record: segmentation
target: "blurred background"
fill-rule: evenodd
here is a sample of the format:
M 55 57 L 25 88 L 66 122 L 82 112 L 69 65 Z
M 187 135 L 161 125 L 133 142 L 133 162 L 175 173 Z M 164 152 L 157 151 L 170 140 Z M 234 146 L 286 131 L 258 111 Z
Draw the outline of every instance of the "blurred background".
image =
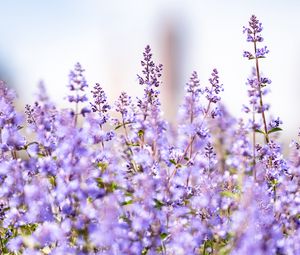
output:
M 271 112 L 274 117 L 280 116 L 284 123 L 282 141 L 296 137 L 300 123 L 300 117 L 298 110 L 300 103 L 298 97 L 300 90 L 299 70 L 300 64 L 300 1 L 294 0 L 285 1 L 279 0 L 224 1 L 160 0 L 112 0 L 108 1 L 96 0 L 53 0 L 49 1 L 27 0 L 0 0 L 1 7 L 0 24 L 0 77 L 17 90 L 21 105 L 33 102 L 38 82 L 43 80 L 52 99 L 62 106 L 66 105 L 64 98 L 67 94 L 68 74 L 76 62 L 80 62 L 86 70 L 86 77 L 90 85 L 99 82 L 107 92 L 109 100 L 113 104 L 121 91 L 127 90 L 133 97 L 143 92 L 135 75 L 141 71 L 140 62 L 144 48 L 148 44 L 152 47 L 155 61 L 164 65 L 164 78 L 162 92 L 163 109 L 169 121 L 173 120 L 183 95 L 184 86 L 193 70 L 198 71 L 202 85 L 206 85 L 212 69 L 216 67 L 219 71 L 225 90 L 221 98 L 234 116 L 241 116 L 242 105 L 248 102 L 245 82 L 250 73 L 253 62 L 242 58 L 243 50 L 252 50 L 252 45 L 247 43 L 241 28 L 248 23 L 249 17 L 253 14 L 257 15 L 264 27 L 263 35 L 270 52 L 269 56 L 261 61 L 261 71 L 273 81 L 270 87 L 272 93 L 264 100 L 271 103 Z

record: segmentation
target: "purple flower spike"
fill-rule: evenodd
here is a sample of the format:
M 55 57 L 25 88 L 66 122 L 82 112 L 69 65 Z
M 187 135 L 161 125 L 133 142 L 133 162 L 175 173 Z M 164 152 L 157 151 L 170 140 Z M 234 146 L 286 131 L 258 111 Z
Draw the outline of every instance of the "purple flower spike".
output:
M 158 80 L 161 76 L 162 69 L 162 65 L 161 64 L 157 65 L 153 62 L 152 57 L 151 49 L 149 45 L 147 45 L 143 54 L 144 59 L 141 62 L 142 67 L 144 67 L 143 72 L 142 70 L 143 76 L 138 75 L 138 77 L 140 85 L 145 85 L 158 87 L 162 83 Z
M 205 91 L 206 93 L 206 97 L 209 102 L 216 103 L 221 100 L 220 96 L 218 96 L 221 91 L 223 91 L 223 85 L 219 83 L 219 78 L 217 69 L 213 69 L 213 71 L 211 75 L 212 76 L 209 80 L 210 84 L 211 84 L 211 88 L 206 87 Z
M 268 55 L 269 51 L 267 48 L 267 46 L 263 46 L 265 47 L 259 49 L 259 47 L 256 51 L 256 57 L 259 58 L 264 58 L 267 53 Z
M 164 120 L 159 98 L 162 66 L 154 63 L 150 46 L 146 47 L 143 54 L 142 69 L 138 79 L 144 90 L 143 98 L 135 100 L 123 91 L 112 108 L 102 87 L 96 83 L 89 99 L 85 94 L 87 84 L 82 67 L 77 63 L 69 76 L 69 97 L 73 110 L 57 108 L 50 100 L 42 85 L 34 103 L 25 105 L 26 124 L 23 113 L 17 112 L 14 106 L 15 94 L 0 81 L 0 254 L 49 254 L 53 255 L 70 254 L 141 254 L 145 255 L 198 254 L 300 254 L 300 135 L 292 142 L 290 157 L 283 155 L 278 136 L 282 122 L 280 118 L 269 118 L 267 122 L 265 114 L 270 104 L 264 104 L 263 99 L 271 80 L 260 73 L 259 62 L 268 54 L 268 49 L 257 45 L 262 41 L 262 25 L 254 15 L 244 30 L 254 52 L 245 51 L 244 56 L 254 64 L 252 75 L 247 79 L 248 104 L 243 109 L 251 117 L 245 120 L 233 118 L 219 100 L 223 90 L 218 71 L 214 68 L 208 81 L 201 81 L 196 71 L 192 73 L 184 89 L 185 94 L 177 123 L 169 124 Z M 77 116 L 81 120 L 76 124 Z
M 261 75 L 259 64 L 259 59 L 265 58 L 269 51 L 266 46 L 259 48 L 257 44 L 263 41 L 263 39 L 260 33 L 263 31 L 262 23 L 257 19 L 255 15 L 252 15 L 249 22 L 249 26 L 244 28 L 243 32 L 247 34 L 247 41 L 253 43 L 254 52 L 244 51 L 243 56 L 251 60 L 255 60 L 255 67 L 253 68 L 252 77 L 248 80 L 248 84 L 252 87 L 248 90 L 248 94 L 250 98 L 250 103 L 252 106 L 252 122 L 255 122 L 255 113 L 260 113 L 262 118 L 263 126 L 263 131 L 260 132 L 264 134 L 267 144 L 270 141 L 265 113 L 269 108 L 269 104 L 264 104 L 263 100 L 263 96 L 267 94 L 268 91 L 264 88 L 266 85 L 271 83 L 271 80 Z M 253 149 L 253 164 L 255 164 L 255 152 Z M 253 146 L 254 146 L 256 138 L 255 139 L 255 133 L 253 135 Z M 247 108 L 244 108 L 249 112 Z
M 86 102 L 88 99 L 86 95 L 84 93 L 85 88 L 89 87 L 88 86 L 87 82 L 83 74 L 85 70 L 83 69 L 79 63 L 76 63 L 74 69 L 75 70 L 70 71 L 69 78 L 69 82 L 68 86 L 71 93 L 68 97 L 69 102 L 75 102 L 76 104 L 81 102 Z
M 78 116 L 81 114 L 84 118 L 88 112 L 89 111 L 87 107 L 86 107 L 82 110 L 79 109 L 79 103 L 83 103 L 89 100 L 85 93 L 85 90 L 88 86 L 87 82 L 84 75 L 83 74 L 85 70 L 83 69 L 79 63 L 76 63 L 74 69 L 74 70 L 70 71 L 69 78 L 69 82 L 68 87 L 70 91 L 70 93 L 67 97 L 68 101 L 71 103 L 75 103 L 75 109 L 71 111 L 71 115 L 75 116 L 74 117 L 74 121 L 75 127 L 77 124 Z
M 262 25 L 255 15 L 252 15 L 249 22 L 249 27 L 243 27 L 243 32 L 247 34 L 247 41 L 250 42 L 261 42 L 263 41 L 263 37 L 260 34 L 263 29 Z
M 92 108 L 93 113 L 94 112 L 98 112 L 105 113 L 111 108 L 109 104 L 107 102 L 107 98 L 105 93 L 103 89 L 100 85 L 101 84 L 96 83 L 96 84 L 93 91 L 91 91 L 92 95 L 93 95 L 94 103 L 90 103 Z

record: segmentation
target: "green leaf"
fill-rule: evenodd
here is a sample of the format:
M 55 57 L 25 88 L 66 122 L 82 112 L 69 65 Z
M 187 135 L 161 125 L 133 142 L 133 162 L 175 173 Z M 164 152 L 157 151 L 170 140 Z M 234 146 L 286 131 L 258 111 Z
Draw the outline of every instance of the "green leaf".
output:
M 138 135 L 141 139 L 142 136 L 144 136 L 144 130 L 140 130 L 138 131 Z
M 161 201 L 157 199 L 154 199 L 155 204 L 155 208 L 159 209 L 160 210 L 164 205 L 165 204 Z
M 149 248 L 147 247 L 145 248 L 144 248 L 141 254 L 144 255 L 146 255 L 148 252 Z
M 19 229 L 22 235 L 30 235 L 35 231 L 38 226 L 39 225 L 35 223 L 33 224 L 28 224 L 20 226 Z
M 51 175 L 49 176 L 48 177 L 49 181 L 52 186 L 55 187 L 56 187 L 56 177 Z
M 274 127 L 276 128 L 272 128 L 272 129 L 268 131 L 268 134 L 280 131 L 282 131 L 282 129 L 278 127 Z
M 97 185 L 99 188 L 103 188 L 104 190 L 105 186 L 104 183 L 101 177 L 97 177 L 99 178 L 96 178 Z
M 237 199 L 238 198 L 238 194 L 234 193 L 230 191 L 223 191 L 219 194 L 222 196 L 225 197 L 234 198 L 232 199 Z
M 117 189 L 118 189 L 118 185 L 114 182 L 107 182 L 109 183 L 104 182 L 102 178 L 98 177 L 97 179 L 96 177 L 97 186 L 100 188 L 105 189 L 108 193 L 112 193 L 113 192 Z
M 125 143 L 129 146 L 140 146 L 140 144 L 138 143 Z
M 108 165 L 107 164 L 102 162 L 98 162 L 97 165 L 97 167 L 101 169 L 102 172 L 104 172 L 107 168 Z
M 122 127 L 124 127 L 129 124 L 131 124 L 131 122 L 126 122 L 123 124 L 124 123 L 117 125 L 114 129 L 116 130 Z
M 125 215 L 122 215 L 118 218 L 121 220 L 122 220 L 128 224 L 131 224 L 131 220 Z
M 181 164 L 177 164 L 176 167 L 177 169 L 182 167 L 182 165 Z
M 229 246 L 225 246 L 221 248 L 218 252 L 219 255 L 229 255 L 231 251 L 231 247 L 228 245 Z
M 160 236 L 160 237 L 163 241 L 168 235 L 167 233 L 161 233 Z
M 163 246 L 161 245 L 157 247 L 156 250 L 157 253 L 162 253 L 163 251 Z
M 131 191 L 125 190 L 125 194 L 124 195 L 128 197 L 132 197 L 133 196 L 133 192 L 132 194 L 133 191 Z
M 118 187 L 118 185 L 114 182 L 112 182 L 107 190 L 108 192 L 112 192 L 116 190 Z
M 261 131 L 263 130 L 255 129 L 255 132 L 260 133 L 265 135 L 265 132 Z
M 114 128 L 116 130 L 123 126 L 123 124 L 120 124 L 118 125 Z
M 121 206 L 129 205 L 133 203 L 133 202 L 132 198 L 131 200 L 125 201 L 121 203 Z
M 177 164 L 175 160 L 173 159 L 168 160 L 171 161 L 169 162 L 175 165 Z
M 278 184 L 279 183 L 277 179 L 274 179 L 270 180 L 269 184 L 270 183 L 272 187 L 276 187 Z

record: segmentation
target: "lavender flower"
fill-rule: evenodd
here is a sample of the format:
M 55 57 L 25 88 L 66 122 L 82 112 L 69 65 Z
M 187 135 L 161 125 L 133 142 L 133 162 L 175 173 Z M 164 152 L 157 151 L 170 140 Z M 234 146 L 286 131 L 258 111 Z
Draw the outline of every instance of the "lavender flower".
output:
M 107 103 L 107 99 L 106 95 L 104 91 L 100 85 L 101 84 L 96 83 L 95 87 L 94 85 L 94 89 L 92 92 L 93 97 L 94 101 L 94 103 L 91 103 L 92 110 L 93 112 L 97 112 L 106 113 L 110 108 L 110 107 Z
M 209 80 L 210 84 L 211 84 L 211 88 L 207 87 L 205 89 L 206 97 L 208 101 L 212 103 L 218 103 L 216 102 L 220 101 L 220 97 L 217 95 L 223 90 L 222 86 L 223 85 L 219 83 L 219 78 L 217 69 L 213 69 L 213 71 L 211 75 L 212 76 Z
M 74 69 L 75 70 L 70 71 L 69 78 L 69 82 L 68 87 L 70 91 L 70 96 L 69 94 L 67 98 L 70 103 L 75 103 L 75 110 L 70 112 L 74 115 L 74 122 L 76 126 L 77 122 L 77 121 L 79 113 L 78 104 L 81 103 L 88 101 L 88 99 L 84 91 L 88 86 L 87 82 L 84 75 L 83 74 L 85 70 L 83 69 L 79 63 L 76 63 Z M 88 109 L 86 108 L 82 108 L 80 113 L 84 116 L 88 111 Z
M 267 47 L 258 48 L 256 44 L 262 42 L 262 24 L 252 15 L 248 27 L 244 28 L 248 41 L 254 44 L 254 54 L 249 51 L 244 53 L 247 58 L 255 60 L 255 67 L 251 76 L 247 81 L 249 101 L 244 107 L 245 112 L 253 114 L 247 119 L 235 119 L 220 102 L 223 86 L 220 82 L 218 72 L 215 68 L 206 86 L 201 84 L 197 73 L 193 72 L 186 86 L 178 124 L 173 126 L 164 120 L 159 99 L 162 66 L 154 63 L 150 47 L 145 48 L 142 63 L 142 74 L 137 77 L 144 90 L 144 96 L 136 101 L 123 91 L 112 108 L 100 84 L 94 86 L 90 103 L 85 93 L 87 85 L 82 68 L 78 63 L 70 74 L 69 101 L 73 110 L 57 108 L 51 101 L 42 84 L 35 102 L 25 106 L 26 124 L 22 113 L 17 112 L 14 106 L 15 94 L 0 81 L 0 254 L 141 254 L 146 255 L 155 254 L 299 254 L 300 220 L 300 140 L 293 140 L 290 157 L 284 156 L 275 134 L 280 130 L 281 118 L 272 118 L 267 122 L 264 113 L 270 107 L 262 101 L 272 80 L 260 74 L 258 61 L 268 53 Z M 261 143 L 255 136 L 260 133 L 264 135 L 267 143 Z M 77 122 L 80 115 L 84 117 Z
M 262 42 L 263 40 L 263 38 L 260 33 L 261 33 L 263 29 L 262 24 L 257 18 L 255 15 L 252 15 L 249 22 L 249 27 L 243 27 L 243 33 L 246 33 L 247 35 L 247 41 L 250 42 Z
M 264 57 L 269 51 L 266 46 L 258 49 L 257 43 L 263 42 L 263 37 L 260 35 L 263 29 L 261 24 L 255 15 L 252 15 L 249 22 L 249 26 L 244 28 L 243 32 L 247 34 L 247 41 L 253 43 L 254 53 L 248 51 L 244 51 L 244 56 L 251 60 L 255 60 L 255 66 L 252 71 L 252 77 L 248 79 L 248 85 L 250 85 L 250 90 L 249 88 L 248 93 L 250 100 L 250 107 L 244 107 L 244 111 L 249 113 L 251 110 L 252 114 L 252 117 L 250 121 L 252 124 L 252 147 L 253 175 L 256 179 L 256 153 L 255 149 L 256 143 L 256 132 L 263 133 L 266 143 L 269 143 L 269 131 L 267 126 L 267 122 L 265 112 L 269 109 L 269 105 L 263 103 L 263 97 L 268 91 L 264 88 L 266 85 L 271 83 L 271 80 L 261 75 L 259 64 L 259 59 Z M 263 130 L 258 129 L 255 127 L 256 123 L 256 113 L 260 113 L 263 125 Z
M 157 65 L 153 62 L 152 57 L 151 49 L 149 45 L 147 45 L 143 54 L 144 59 L 141 62 L 142 67 L 144 67 L 144 68 L 143 72 L 142 70 L 143 76 L 138 75 L 138 77 L 140 85 L 144 85 L 145 84 L 149 86 L 152 86 L 159 87 L 160 83 L 159 79 L 161 76 L 162 66 L 161 64 Z

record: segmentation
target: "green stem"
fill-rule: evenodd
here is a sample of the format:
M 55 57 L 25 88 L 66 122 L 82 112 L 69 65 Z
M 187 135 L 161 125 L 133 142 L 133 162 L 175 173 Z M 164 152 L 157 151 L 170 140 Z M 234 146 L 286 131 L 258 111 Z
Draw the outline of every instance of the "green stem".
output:
M 3 242 L 1 235 L 0 234 L 0 238 L 1 250 L 1 255 L 3 253 L 4 255 L 4 247 L 5 249 Z
M 264 130 L 266 143 L 269 143 L 268 129 L 267 128 L 266 119 L 263 107 L 263 103 L 261 87 L 260 77 L 259 66 L 258 57 L 257 59 L 256 52 L 257 50 L 256 41 L 254 41 L 254 50 L 255 54 L 256 70 L 256 74 L 258 83 L 258 87 L 259 97 L 260 105 L 262 113 L 262 118 L 264 126 Z M 255 35 L 254 36 L 255 38 Z
M 207 241 L 205 241 L 204 244 L 203 251 L 203 255 L 206 255 Z

